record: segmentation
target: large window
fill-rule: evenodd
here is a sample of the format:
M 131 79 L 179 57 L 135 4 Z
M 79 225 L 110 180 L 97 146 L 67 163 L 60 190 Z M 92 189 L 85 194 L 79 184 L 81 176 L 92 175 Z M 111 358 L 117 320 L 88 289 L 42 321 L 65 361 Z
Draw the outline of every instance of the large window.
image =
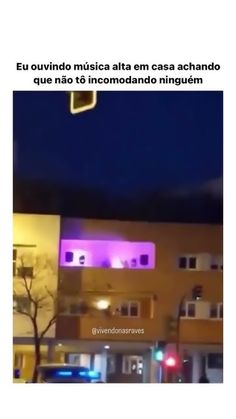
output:
M 125 374 L 140 374 L 140 376 L 143 372 L 143 360 L 142 356 L 128 355 L 124 355 L 122 361 L 122 373 Z
M 155 269 L 155 244 L 150 242 L 131 242 L 119 240 L 62 240 L 60 247 L 60 266 L 71 267 L 86 267 L 106 269 Z
M 122 303 L 121 303 L 119 307 L 118 308 L 118 312 L 120 316 L 127 317 L 139 317 L 140 315 L 140 303 L 136 301 L 127 301 Z
M 31 245 L 15 244 L 13 248 L 13 277 L 29 278 L 33 278 L 34 271 L 33 267 L 34 263 L 33 259 L 34 257 L 34 250 L 36 247 L 35 245 Z

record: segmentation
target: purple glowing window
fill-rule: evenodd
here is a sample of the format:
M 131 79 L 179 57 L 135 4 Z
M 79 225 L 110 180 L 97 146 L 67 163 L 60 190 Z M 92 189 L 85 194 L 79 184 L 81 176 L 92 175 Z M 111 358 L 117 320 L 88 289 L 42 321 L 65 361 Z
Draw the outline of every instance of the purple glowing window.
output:
M 123 241 L 101 240 L 61 240 L 60 259 L 60 266 L 70 267 L 91 267 L 107 269 L 111 268 L 116 269 L 155 269 L 155 247 L 154 243 L 146 242 L 133 242 Z

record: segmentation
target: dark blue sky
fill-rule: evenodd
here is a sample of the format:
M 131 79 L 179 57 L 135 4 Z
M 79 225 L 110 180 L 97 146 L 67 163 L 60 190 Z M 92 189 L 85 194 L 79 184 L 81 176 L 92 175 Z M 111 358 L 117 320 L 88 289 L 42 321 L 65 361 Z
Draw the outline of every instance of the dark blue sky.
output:
M 223 92 L 98 92 L 98 103 L 94 110 L 72 116 L 69 112 L 67 95 L 62 92 L 14 92 L 14 120 L 13 133 L 18 145 L 18 174 L 25 177 L 61 181 L 68 184 L 72 182 L 84 186 L 100 187 L 108 191 L 127 192 L 131 190 L 186 186 L 222 176 L 223 156 Z

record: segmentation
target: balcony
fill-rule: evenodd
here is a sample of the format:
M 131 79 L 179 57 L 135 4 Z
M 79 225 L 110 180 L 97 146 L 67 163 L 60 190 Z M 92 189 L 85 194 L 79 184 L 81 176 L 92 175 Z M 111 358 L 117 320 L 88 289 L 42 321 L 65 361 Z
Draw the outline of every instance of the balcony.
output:
M 223 320 L 213 320 L 203 319 L 199 320 L 195 319 L 193 320 L 185 319 L 181 319 L 180 328 L 180 342 L 198 344 L 196 343 L 223 344 Z

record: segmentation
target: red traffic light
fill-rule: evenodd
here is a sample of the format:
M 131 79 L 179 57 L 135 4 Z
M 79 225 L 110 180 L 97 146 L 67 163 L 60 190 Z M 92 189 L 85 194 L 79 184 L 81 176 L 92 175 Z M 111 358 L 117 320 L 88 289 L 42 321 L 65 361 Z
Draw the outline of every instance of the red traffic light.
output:
M 165 364 L 167 367 L 175 367 L 177 363 L 175 358 L 173 356 L 169 356 L 167 359 L 166 357 Z
M 165 356 L 163 362 L 164 360 L 164 366 L 167 368 L 177 368 L 179 364 L 179 360 L 177 355 L 175 353 L 171 354 L 169 353 L 168 355 L 168 352 Z

